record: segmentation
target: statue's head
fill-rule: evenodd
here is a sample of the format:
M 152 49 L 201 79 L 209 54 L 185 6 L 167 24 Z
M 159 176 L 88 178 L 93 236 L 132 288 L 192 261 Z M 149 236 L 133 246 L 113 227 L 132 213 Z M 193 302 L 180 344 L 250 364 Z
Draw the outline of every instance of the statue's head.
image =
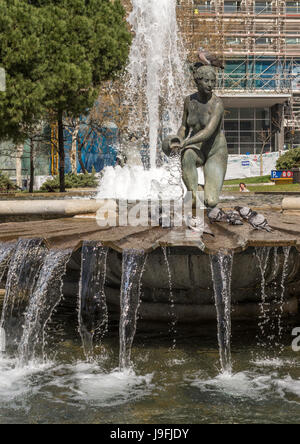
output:
M 199 91 L 199 92 L 203 92 L 208 95 L 212 93 L 213 90 L 216 86 L 216 82 L 217 78 L 215 70 L 212 66 L 201 66 L 194 71 L 194 79 L 196 84 Z

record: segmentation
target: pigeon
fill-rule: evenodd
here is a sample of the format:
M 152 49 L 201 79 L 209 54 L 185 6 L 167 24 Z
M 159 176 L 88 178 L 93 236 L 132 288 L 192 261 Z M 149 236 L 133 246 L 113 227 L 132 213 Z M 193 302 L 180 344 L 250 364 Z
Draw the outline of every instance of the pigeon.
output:
M 191 212 L 190 214 L 188 214 L 186 222 L 187 227 L 193 231 L 198 232 L 202 234 L 208 234 L 212 236 L 214 236 L 214 235 L 205 222 L 203 218 L 199 218 L 192 216 Z
M 227 222 L 228 220 L 228 218 L 225 212 L 221 209 L 217 207 L 216 207 L 208 211 L 208 217 L 210 221 L 210 223 L 217 222 Z
M 260 214 L 259 214 L 256 212 L 252 212 L 252 214 L 249 220 L 250 225 L 256 230 L 264 230 L 268 232 L 272 232 L 273 231 L 269 225 L 267 220 L 264 215 Z
M 214 55 L 207 51 L 202 47 L 201 46 L 198 50 L 198 57 L 202 66 L 211 66 L 216 67 L 222 69 L 224 69 L 224 65 L 223 62 Z
M 243 225 L 243 223 L 240 216 L 239 212 L 235 211 L 230 211 L 227 213 L 228 223 L 231 225 L 235 225 L 240 226 L 238 225 Z
M 259 230 L 264 230 L 268 232 L 272 232 L 272 230 L 269 225 L 268 222 L 265 217 L 261 214 L 259 214 L 248 207 L 235 207 L 235 209 L 240 215 L 243 219 L 247 220 L 254 229 Z
M 250 207 L 242 207 L 236 206 L 235 209 L 243 219 L 248 220 L 252 216 L 253 212 Z

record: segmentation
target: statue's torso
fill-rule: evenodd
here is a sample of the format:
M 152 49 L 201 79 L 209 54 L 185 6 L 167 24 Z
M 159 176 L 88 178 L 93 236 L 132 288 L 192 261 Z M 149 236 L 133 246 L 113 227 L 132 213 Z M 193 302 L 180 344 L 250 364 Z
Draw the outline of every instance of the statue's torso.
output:
M 212 114 L 214 110 L 218 99 L 214 94 L 211 99 L 208 103 L 201 103 L 198 99 L 197 92 L 189 97 L 188 113 L 187 120 L 188 127 L 189 133 L 192 128 L 192 135 L 197 133 L 206 127 L 210 120 Z

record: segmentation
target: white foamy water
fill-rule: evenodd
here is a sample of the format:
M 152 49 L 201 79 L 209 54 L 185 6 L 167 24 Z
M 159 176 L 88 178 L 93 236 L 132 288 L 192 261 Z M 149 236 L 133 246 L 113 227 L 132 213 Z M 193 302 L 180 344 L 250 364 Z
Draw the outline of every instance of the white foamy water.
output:
M 41 377 L 43 373 L 47 371 L 51 366 L 51 364 L 44 363 L 40 361 L 31 361 L 25 366 L 19 366 L 19 360 L 9 358 L 0 355 L 0 403 L 8 403 L 14 401 L 21 401 L 26 396 L 36 393 L 39 389 L 39 385 L 35 383 L 34 378 L 38 379 L 39 375 Z
M 203 379 L 200 377 L 192 382 L 192 386 L 198 388 L 202 391 L 213 393 L 218 393 L 227 396 L 243 399 L 252 399 L 256 401 L 260 401 L 270 399 L 275 397 L 283 398 L 284 400 L 288 400 L 290 394 L 294 395 L 293 402 L 300 403 L 300 379 L 294 379 L 289 375 L 284 376 L 282 377 L 275 371 L 269 374 L 261 374 L 254 372 L 246 371 L 233 374 L 227 373 L 220 374 L 214 378 Z
M 123 371 L 115 370 L 109 373 L 99 373 L 99 366 L 95 364 L 90 365 L 82 363 L 74 367 L 75 372 L 74 375 L 77 387 L 73 398 L 80 400 L 103 406 L 109 406 L 118 405 L 131 400 L 140 398 L 151 393 L 152 387 L 151 383 L 153 375 L 149 374 L 145 376 L 139 376 L 131 369 L 127 369 Z
M 140 166 L 126 166 L 123 168 L 117 166 L 115 167 L 107 167 L 100 182 L 98 190 L 97 199 L 109 199 L 132 200 L 146 200 L 150 199 L 155 200 L 173 199 L 175 200 L 181 198 L 183 194 L 180 175 L 175 169 L 161 168 L 146 170 Z
M 30 361 L 27 366 L 21 366 L 17 359 L 2 357 L 0 359 L 0 407 L 6 405 L 14 408 L 25 408 L 30 405 L 32 399 L 35 395 L 48 398 L 60 403 L 61 394 L 64 393 L 64 402 L 71 404 L 80 401 L 103 407 L 119 405 L 129 401 L 139 399 L 151 393 L 153 387 L 151 383 L 153 375 L 139 376 L 131 369 L 126 370 L 121 372 L 117 369 L 107 373 L 96 363 L 77 362 L 73 364 L 65 365 L 50 361 L 45 363 L 37 360 Z

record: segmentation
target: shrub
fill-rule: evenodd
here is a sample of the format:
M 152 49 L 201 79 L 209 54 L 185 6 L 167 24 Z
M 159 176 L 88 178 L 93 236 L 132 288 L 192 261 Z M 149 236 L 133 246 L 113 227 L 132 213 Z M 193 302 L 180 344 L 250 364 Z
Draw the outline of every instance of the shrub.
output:
M 0 191 L 2 192 L 15 191 L 19 188 L 9 179 L 9 177 L 1 173 L 0 174 Z
M 283 155 L 279 158 L 276 164 L 276 168 L 279 170 L 289 170 L 293 168 L 297 168 L 300 167 L 300 148 L 296 148 L 288 151 Z
M 92 174 L 88 174 L 88 173 L 76 175 L 71 173 L 65 176 L 65 181 L 66 189 L 77 188 L 92 188 L 97 186 L 97 178 L 94 172 Z M 45 182 L 40 189 L 40 191 L 55 192 L 59 191 L 60 186 L 59 183 L 59 178 L 57 175 L 54 179 L 50 179 Z

